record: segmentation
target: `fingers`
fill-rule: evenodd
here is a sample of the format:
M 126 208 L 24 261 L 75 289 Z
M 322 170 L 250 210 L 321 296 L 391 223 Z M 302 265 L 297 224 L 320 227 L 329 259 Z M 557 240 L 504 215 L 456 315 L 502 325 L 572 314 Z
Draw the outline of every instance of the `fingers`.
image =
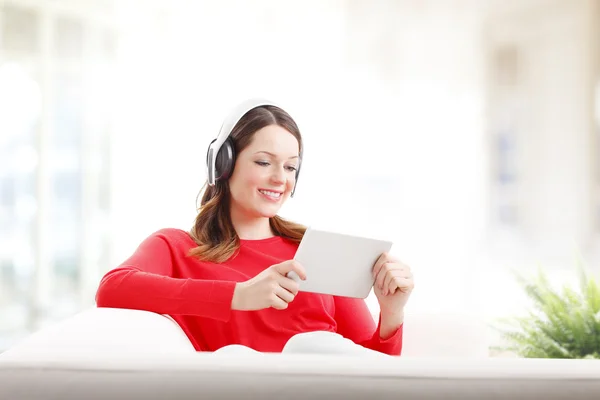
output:
M 278 296 L 274 294 L 273 293 L 273 297 L 271 301 L 271 307 L 278 310 L 283 310 L 287 308 L 288 307 L 288 303 Z
M 414 285 L 413 282 L 412 274 L 409 267 L 394 259 L 384 253 L 378 260 L 375 265 L 373 270 L 374 278 L 374 285 L 385 295 L 394 293 L 399 287 L 402 291 L 411 290 Z
M 280 286 L 278 286 L 274 292 L 275 295 L 282 300 L 287 303 L 289 303 L 293 301 L 295 297 L 295 295 L 286 289 Z
M 383 294 L 385 295 L 390 294 L 394 294 L 396 291 L 398 289 L 403 292 L 410 290 L 415 286 L 413 282 L 412 277 L 405 277 L 399 274 L 389 274 L 389 278 L 387 278 L 383 287 Z
M 297 261 L 289 260 L 278 264 L 273 265 L 269 274 L 267 275 L 270 282 L 269 293 L 270 291 L 270 298 L 269 302 L 271 307 L 280 310 L 286 309 L 288 307 L 289 303 L 293 301 L 299 290 L 299 284 L 292 277 L 295 275 L 304 281 L 306 278 L 306 274 L 304 269 Z
M 278 280 L 279 285 L 286 290 L 295 296 L 298 293 L 299 289 L 299 285 L 297 282 L 290 278 L 281 276 Z
M 379 267 L 379 271 L 375 277 L 375 283 L 374 283 L 379 289 L 383 289 L 384 284 L 386 276 L 387 276 L 388 270 L 385 263 L 384 263 Z
M 289 260 L 282 263 L 274 265 L 275 270 L 281 275 L 286 276 L 290 272 L 295 272 L 302 280 L 306 280 L 306 274 L 304 268 L 301 264 L 294 260 Z
M 398 290 L 405 292 L 412 290 L 414 287 L 414 282 L 412 277 L 401 277 L 396 279 L 395 280 L 395 284 Z
M 373 275 L 376 279 L 377 278 L 383 265 L 387 260 L 388 256 L 389 256 L 388 253 L 382 253 L 375 263 L 373 269 Z
M 288 278 L 281 277 L 281 283 L 275 284 L 272 295 L 272 303 L 271 307 L 281 310 L 287 308 L 289 303 L 293 301 L 295 297 L 298 292 L 298 284 L 294 281 Z
M 400 277 L 400 273 L 402 273 L 398 270 L 390 270 L 385 276 L 382 288 L 383 288 L 383 294 L 385 295 L 394 293 L 397 286 L 396 287 L 395 278 L 396 278 Z

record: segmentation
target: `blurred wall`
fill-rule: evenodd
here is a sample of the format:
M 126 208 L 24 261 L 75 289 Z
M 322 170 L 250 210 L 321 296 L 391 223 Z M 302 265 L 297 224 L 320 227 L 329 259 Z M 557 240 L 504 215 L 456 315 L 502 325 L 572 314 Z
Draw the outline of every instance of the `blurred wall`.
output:
M 306 153 L 297 193 L 281 213 L 306 225 L 394 240 L 393 253 L 413 267 L 418 284 L 409 306 L 411 312 L 466 313 L 489 318 L 524 311 L 523 296 L 508 272 L 513 267 L 527 272 L 541 263 L 557 283 L 572 281 L 576 255 L 580 254 L 594 270 L 598 260 L 598 117 L 598 0 L 315 1 L 293 2 L 261 1 L 0 0 L 0 337 L 7 342 L 94 304 L 95 289 L 102 275 L 128 257 L 148 234 L 166 226 L 189 229 L 195 216 L 197 194 L 205 179 L 204 154 L 229 108 L 245 97 L 262 96 L 277 100 L 295 117 L 305 137 Z M 377 313 L 376 302 L 371 297 L 368 304 Z

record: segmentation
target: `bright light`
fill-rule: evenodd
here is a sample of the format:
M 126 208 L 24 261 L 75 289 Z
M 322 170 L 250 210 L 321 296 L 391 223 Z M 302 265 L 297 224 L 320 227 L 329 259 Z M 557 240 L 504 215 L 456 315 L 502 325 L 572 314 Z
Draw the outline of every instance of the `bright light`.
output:
M 25 132 L 35 124 L 41 112 L 42 98 L 40 88 L 37 82 L 30 77 L 27 73 L 20 65 L 11 62 L 0 65 L 0 146 L 4 145 L 13 136 L 19 135 Z

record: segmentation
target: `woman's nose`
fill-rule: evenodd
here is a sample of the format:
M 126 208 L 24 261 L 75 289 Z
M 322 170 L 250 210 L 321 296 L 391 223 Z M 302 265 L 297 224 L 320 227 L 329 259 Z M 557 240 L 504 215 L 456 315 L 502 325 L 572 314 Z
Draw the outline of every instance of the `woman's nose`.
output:
M 283 168 L 277 168 L 273 173 L 271 176 L 272 181 L 275 183 L 280 184 L 285 183 L 285 170 L 284 172 Z

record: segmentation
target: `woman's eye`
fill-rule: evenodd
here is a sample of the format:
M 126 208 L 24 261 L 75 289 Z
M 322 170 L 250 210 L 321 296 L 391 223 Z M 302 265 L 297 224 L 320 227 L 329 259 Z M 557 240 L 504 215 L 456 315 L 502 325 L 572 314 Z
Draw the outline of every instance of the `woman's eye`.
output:
M 255 163 L 260 166 L 268 166 L 269 164 L 268 162 L 262 161 L 256 161 Z
M 292 172 L 297 170 L 297 168 L 293 166 L 289 166 L 285 168 L 289 169 L 288 170 L 288 171 L 292 171 Z

